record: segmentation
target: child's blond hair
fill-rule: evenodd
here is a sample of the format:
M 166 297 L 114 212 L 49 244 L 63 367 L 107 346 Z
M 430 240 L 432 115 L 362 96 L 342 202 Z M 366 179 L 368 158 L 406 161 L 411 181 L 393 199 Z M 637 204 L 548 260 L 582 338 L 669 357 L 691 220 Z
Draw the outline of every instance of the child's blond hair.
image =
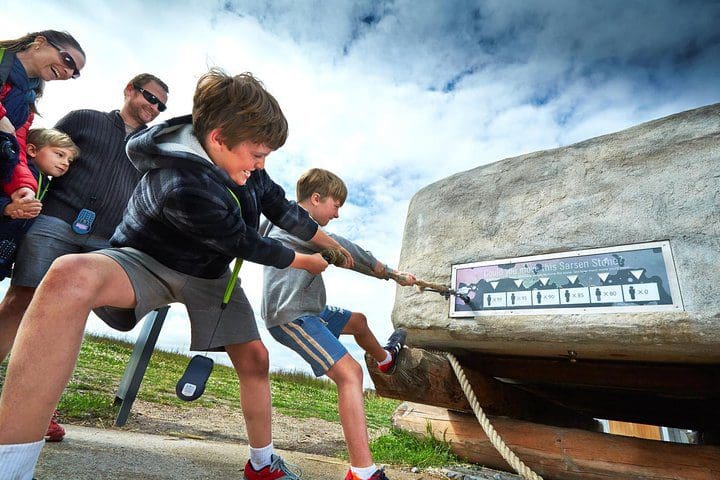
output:
M 301 175 L 296 184 L 296 196 L 299 203 L 307 199 L 314 193 L 318 193 L 323 198 L 330 196 L 342 205 L 346 200 L 348 191 L 346 185 L 340 177 L 330 171 L 318 168 L 312 168 Z
M 37 150 L 39 150 L 47 146 L 69 149 L 72 153 L 69 160 L 74 160 L 81 152 L 70 136 L 65 133 L 53 128 L 35 128 L 29 130 L 26 139 L 26 143 L 34 145 Z

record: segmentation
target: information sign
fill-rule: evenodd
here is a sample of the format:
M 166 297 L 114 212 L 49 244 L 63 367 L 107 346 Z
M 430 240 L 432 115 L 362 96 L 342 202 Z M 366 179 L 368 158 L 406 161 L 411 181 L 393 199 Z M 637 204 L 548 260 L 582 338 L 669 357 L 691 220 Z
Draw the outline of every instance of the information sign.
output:
M 470 298 L 469 304 L 456 296 L 451 302 L 450 317 L 507 314 L 604 313 L 683 310 L 683 306 L 669 242 L 656 242 L 523 257 L 456 265 L 452 266 L 452 288 Z

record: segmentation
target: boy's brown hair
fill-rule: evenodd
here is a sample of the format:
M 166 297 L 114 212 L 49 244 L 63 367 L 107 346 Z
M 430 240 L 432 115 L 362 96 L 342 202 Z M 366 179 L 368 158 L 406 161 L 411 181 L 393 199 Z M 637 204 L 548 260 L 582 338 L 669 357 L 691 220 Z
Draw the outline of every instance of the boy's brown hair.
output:
M 346 199 L 348 191 L 346 185 L 340 177 L 330 171 L 318 168 L 312 168 L 301 175 L 296 184 L 296 196 L 299 203 L 307 199 L 314 193 L 318 193 L 323 199 L 329 196 L 343 205 Z
M 26 139 L 26 143 L 34 145 L 38 151 L 39 150 L 47 146 L 71 149 L 72 154 L 70 160 L 74 160 L 80 154 L 80 150 L 73 141 L 70 136 L 65 133 L 53 128 L 35 128 L 29 130 Z
M 280 148 L 286 142 L 288 131 L 287 121 L 277 101 L 252 74 L 248 73 L 232 76 L 219 69 L 212 69 L 199 79 L 193 100 L 192 118 L 194 134 L 203 145 L 208 134 L 216 128 L 220 129 L 223 142 L 229 149 L 245 141 L 262 144 L 273 150 Z

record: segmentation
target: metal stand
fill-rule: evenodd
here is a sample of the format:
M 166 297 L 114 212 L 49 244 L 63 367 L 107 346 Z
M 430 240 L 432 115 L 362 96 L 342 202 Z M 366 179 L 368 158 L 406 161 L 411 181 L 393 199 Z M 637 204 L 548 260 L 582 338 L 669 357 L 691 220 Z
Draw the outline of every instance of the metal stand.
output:
M 146 317 L 121 381 L 113 404 L 121 406 L 115 422 L 115 426 L 123 426 L 127 420 L 141 383 L 168 311 L 170 307 L 165 306 L 155 310 L 154 315 Z

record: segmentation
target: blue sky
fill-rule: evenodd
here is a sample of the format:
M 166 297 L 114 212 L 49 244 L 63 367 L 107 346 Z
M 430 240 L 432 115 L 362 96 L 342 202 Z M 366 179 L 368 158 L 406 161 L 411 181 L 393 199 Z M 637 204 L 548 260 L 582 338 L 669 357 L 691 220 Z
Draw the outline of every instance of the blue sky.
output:
M 290 138 L 284 147 L 269 157 L 267 171 L 292 197 L 296 177 L 310 166 L 328 168 L 345 179 L 351 193 L 339 219 L 331 223 L 329 230 L 344 235 L 393 265 L 398 263 L 406 209 L 414 193 L 435 180 L 504 158 L 570 144 L 670 114 L 716 102 L 720 70 L 720 2 L 700 1 L 416 1 L 145 1 L 68 0 L 12 2 L 3 8 L 3 38 L 13 38 L 30 31 L 52 28 L 70 31 L 81 43 L 89 56 L 80 80 L 48 83 L 36 125 L 51 126 L 68 110 L 80 108 L 111 109 L 121 106 L 123 85 L 135 74 L 145 70 L 163 78 L 171 86 L 167 110 L 160 120 L 189 112 L 195 81 L 208 67 L 219 66 L 233 73 L 252 71 L 277 97 L 290 123 Z M 385 282 L 331 269 L 326 275 L 329 303 L 367 313 L 379 338 L 391 333 L 390 317 L 395 289 Z M 164 347 L 183 351 L 189 342 L 187 325 L 176 307 L 160 339 Z M 242 274 L 243 285 L 256 308 L 260 297 L 260 267 L 245 264 Z M 303 362 L 269 340 L 273 368 L 301 368 Z M 106 332 L 98 322 L 91 320 L 90 330 Z

